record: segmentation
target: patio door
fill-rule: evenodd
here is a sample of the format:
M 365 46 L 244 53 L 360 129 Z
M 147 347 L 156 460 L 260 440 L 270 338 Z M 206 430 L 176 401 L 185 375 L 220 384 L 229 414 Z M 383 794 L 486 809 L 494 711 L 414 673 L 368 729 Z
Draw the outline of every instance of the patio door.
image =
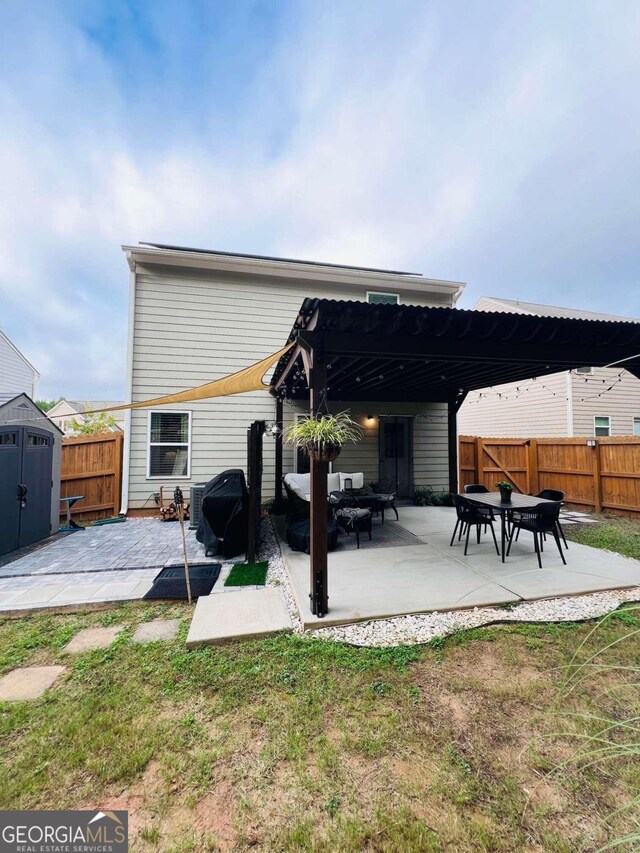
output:
M 402 497 L 410 497 L 413 493 L 413 418 L 404 416 L 379 416 L 379 478 L 392 477 L 398 482 L 398 494 Z

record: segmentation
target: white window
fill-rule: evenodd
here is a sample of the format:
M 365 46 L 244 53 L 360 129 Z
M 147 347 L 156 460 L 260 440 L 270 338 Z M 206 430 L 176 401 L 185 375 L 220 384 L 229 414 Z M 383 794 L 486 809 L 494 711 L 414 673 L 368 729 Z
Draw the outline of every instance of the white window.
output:
M 580 368 L 576 368 L 576 374 L 593 375 L 594 368 L 592 367 L 578 367 Z
M 375 292 L 367 291 L 367 302 L 371 304 L 399 304 L 399 298 L 398 294 L 383 292 Z
M 634 417 L 633 420 L 633 435 L 636 436 L 640 436 L 640 417 Z
M 191 412 L 161 411 L 150 411 L 149 417 L 147 477 L 157 479 L 188 478 L 190 474 Z
M 606 437 L 611 435 L 611 420 L 610 416 L 594 416 L 594 436 Z

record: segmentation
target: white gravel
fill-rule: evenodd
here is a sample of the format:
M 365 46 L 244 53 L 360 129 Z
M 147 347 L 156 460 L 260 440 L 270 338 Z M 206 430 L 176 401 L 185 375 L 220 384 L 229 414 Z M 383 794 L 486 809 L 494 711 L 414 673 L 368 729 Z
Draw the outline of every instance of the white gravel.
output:
M 266 585 L 280 587 L 285 599 L 295 631 L 303 634 L 303 626 L 284 563 L 279 545 L 271 519 L 267 518 L 262 521 L 259 559 L 269 561 Z
M 374 620 L 357 624 L 319 629 L 307 633 L 324 639 L 346 643 L 357 646 L 377 647 L 420 644 L 464 630 L 499 623 L 543 623 L 548 622 L 579 621 L 601 617 L 617 609 L 623 603 L 640 601 L 640 587 L 630 589 L 604 592 L 580 596 L 525 602 L 508 609 L 486 608 L 405 616 L 384 620 Z
M 616 610 L 626 602 L 640 602 L 640 587 L 575 596 L 526 602 L 507 608 L 479 608 L 412 615 L 304 631 L 303 626 L 271 520 L 264 519 L 259 559 L 269 561 L 267 585 L 281 587 L 296 632 L 312 637 L 366 647 L 381 647 L 422 644 L 464 630 L 500 623 L 534 623 L 580 621 L 598 618 Z

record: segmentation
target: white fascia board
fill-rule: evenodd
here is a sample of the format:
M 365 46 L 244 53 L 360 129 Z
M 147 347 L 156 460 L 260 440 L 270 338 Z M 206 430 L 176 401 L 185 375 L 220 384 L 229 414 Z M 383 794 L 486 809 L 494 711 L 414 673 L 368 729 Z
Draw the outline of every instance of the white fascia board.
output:
M 260 277 L 272 277 L 321 282 L 341 283 L 361 286 L 365 289 L 408 291 L 425 291 L 442 295 L 456 302 L 465 287 L 465 283 L 426 278 L 418 275 L 412 276 L 361 270 L 284 261 L 232 257 L 179 250 L 170 250 L 124 245 L 123 249 L 131 270 L 138 264 L 147 265 L 164 265 L 211 270 Z

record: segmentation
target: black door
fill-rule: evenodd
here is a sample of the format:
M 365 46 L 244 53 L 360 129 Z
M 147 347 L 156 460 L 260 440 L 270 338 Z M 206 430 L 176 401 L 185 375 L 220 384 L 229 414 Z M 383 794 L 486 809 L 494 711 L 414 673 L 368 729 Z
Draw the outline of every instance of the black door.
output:
M 52 455 L 53 451 L 51 434 L 38 428 L 24 428 L 23 437 L 21 490 L 25 493 L 20 518 L 20 547 L 34 543 L 50 535 L 51 527 L 51 501 Z
M 21 480 L 22 456 L 22 429 L 14 427 L 0 427 L 0 555 L 7 553 L 19 547 L 20 511 L 20 503 L 18 499 L 18 486 Z
M 402 497 L 410 497 L 413 493 L 413 451 L 412 430 L 413 422 L 411 417 L 381 416 L 379 420 L 379 478 L 392 477 L 398 482 L 398 494 Z
M 39 429 L 26 427 L 0 427 L 0 555 L 33 543 L 49 536 L 51 529 L 51 509 L 53 440 L 51 434 Z

